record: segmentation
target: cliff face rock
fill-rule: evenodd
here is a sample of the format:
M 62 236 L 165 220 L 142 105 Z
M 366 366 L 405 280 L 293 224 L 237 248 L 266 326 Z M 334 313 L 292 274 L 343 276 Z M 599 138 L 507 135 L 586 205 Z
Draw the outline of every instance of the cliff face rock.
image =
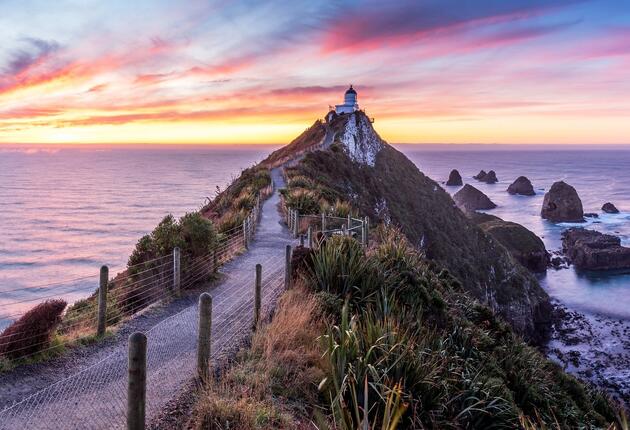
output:
M 548 296 L 529 272 L 514 260 L 506 248 L 478 227 L 456 207 L 452 198 L 434 181 L 426 176 L 404 155 L 380 139 L 363 113 L 358 112 L 353 115 L 343 115 L 333 119 L 329 126 L 336 131 L 336 142 L 329 149 L 308 153 L 296 167 L 298 174 L 313 178 L 335 194 L 348 200 L 362 213 L 377 221 L 398 225 L 411 242 L 423 250 L 427 257 L 450 271 L 470 294 L 486 304 L 512 324 L 516 331 L 531 341 L 541 341 L 550 322 L 551 307 Z M 358 154 L 359 148 L 367 148 L 369 154 Z M 358 130 L 349 133 L 353 139 L 343 137 L 348 130 Z M 387 214 L 387 220 L 379 217 L 383 214 Z M 351 120 L 356 124 L 345 124 Z
M 527 196 L 532 196 L 536 194 L 534 190 L 533 186 L 531 182 L 528 178 L 524 176 L 520 176 L 506 189 L 509 194 L 515 195 L 515 194 Z
M 543 206 L 541 212 L 542 217 L 551 221 L 558 222 L 584 222 L 584 217 L 583 206 L 576 190 L 570 185 L 562 181 L 554 183 L 548 192 L 544 195 Z
M 615 206 L 615 205 L 609 202 L 606 202 L 602 207 L 602 211 L 606 213 L 615 214 L 619 213 L 619 211 Z
M 505 221 L 497 217 L 486 214 L 475 214 L 470 217 L 482 230 L 490 235 L 503 245 L 518 262 L 531 271 L 538 273 L 545 272 L 550 262 L 550 256 L 546 249 L 544 244 L 540 238 L 533 232 L 521 225 L 513 222 Z
M 455 169 L 453 169 L 450 173 L 448 179 L 446 183 L 447 186 L 459 186 L 463 185 L 462 177 L 461 176 L 459 172 Z
M 480 180 L 488 184 L 493 184 L 499 181 L 494 170 L 491 170 Z
M 452 197 L 458 207 L 465 212 L 472 212 L 478 210 L 486 210 L 496 208 L 496 205 L 482 192 L 469 184 L 467 184 Z
M 367 116 L 361 113 L 354 113 L 349 116 L 345 122 L 345 126 L 341 135 L 338 139 L 348 156 L 355 162 L 371 166 L 375 165 L 377 155 L 384 146 L 383 141 L 373 128 Z
M 601 233 L 596 231 L 577 228 L 572 228 L 562 233 L 563 250 L 577 269 L 586 270 L 611 270 L 630 269 L 630 248 L 621 246 L 620 238 L 615 236 Z

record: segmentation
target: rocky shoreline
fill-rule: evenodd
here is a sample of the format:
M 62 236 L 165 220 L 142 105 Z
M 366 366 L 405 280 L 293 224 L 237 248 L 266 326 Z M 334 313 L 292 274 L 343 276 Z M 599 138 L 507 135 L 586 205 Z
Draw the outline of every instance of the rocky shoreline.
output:
M 551 336 L 550 340 L 544 349 L 547 356 L 560 365 L 568 372 L 603 389 L 630 411 L 630 322 L 601 315 L 582 313 L 554 300 L 554 307 Z

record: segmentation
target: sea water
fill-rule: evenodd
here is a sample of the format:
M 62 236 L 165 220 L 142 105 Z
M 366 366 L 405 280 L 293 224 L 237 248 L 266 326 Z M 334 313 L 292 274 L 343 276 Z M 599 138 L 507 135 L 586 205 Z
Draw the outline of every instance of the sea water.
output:
M 261 160 L 273 149 L 269 146 L 248 146 L 235 147 L 224 146 L 140 148 L 119 147 L 101 148 L 82 147 L 60 148 L 0 148 L 0 329 L 9 322 L 7 317 L 20 314 L 38 302 L 41 297 L 62 297 L 70 302 L 93 292 L 98 286 L 98 271 L 102 264 L 110 265 L 110 274 L 114 275 L 124 269 L 127 259 L 139 238 L 148 233 L 169 213 L 177 216 L 198 209 L 216 193 L 218 186 L 221 190 L 244 169 Z
M 424 173 L 440 183 L 452 195 L 462 187 L 448 187 L 444 185 L 452 169 L 457 169 L 461 175 L 464 183 L 469 183 L 487 195 L 498 207 L 487 212 L 503 219 L 521 224 L 540 236 L 549 252 L 561 249 L 561 232 L 573 225 L 619 236 L 623 245 L 630 246 L 630 147 L 625 146 L 545 147 L 538 146 L 482 145 L 397 145 L 398 149 L 405 153 Z M 579 272 L 571 268 L 558 270 L 550 269 L 541 279 L 541 283 L 552 297 L 578 311 L 606 316 L 611 318 L 630 320 L 630 273 L 611 273 Z M 562 180 L 576 188 L 586 212 L 598 213 L 598 218 L 587 218 L 585 223 L 555 223 L 542 219 L 540 215 L 544 194 L 553 183 Z M 517 177 L 522 175 L 530 179 L 536 192 L 535 196 L 514 196 L 507 193 L 506 189 Z M 482 169 L 486 171 L 494 170 L 499 180 L 497 184 L 485 184 L 472 178 Z M 609 200 L 620 210 L 620 214 L 604 214 L 601 209 L 602 205 Z

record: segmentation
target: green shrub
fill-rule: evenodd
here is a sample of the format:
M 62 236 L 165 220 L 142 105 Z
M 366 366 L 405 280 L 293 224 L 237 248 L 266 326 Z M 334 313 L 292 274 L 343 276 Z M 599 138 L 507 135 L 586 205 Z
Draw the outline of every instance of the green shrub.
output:
M 287 206 L 298 210 L 300 214 L 316 214 L 320 212 L 319 198 L 314 192 L 303 189 L 297 189 L 295 190 L 291 190 L 287 193 L 285 193 L 285 202 Z

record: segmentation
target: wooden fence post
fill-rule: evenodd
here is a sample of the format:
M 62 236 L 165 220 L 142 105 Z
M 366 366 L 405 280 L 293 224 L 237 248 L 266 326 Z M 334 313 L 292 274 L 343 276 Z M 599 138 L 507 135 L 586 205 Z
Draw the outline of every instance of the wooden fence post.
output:
M 212 297 L 206 291 L 199 296 L 199 312 L 198 331 L 197 354 L 197 371 L 199 379 L 203 383 L 207 381 L 210 375 L 209 368 L 209 363 L 211 351 L 211 336 L 212 314 Z
M 350 231 L 352 227 L 352 219 L 350 214 L 348 214 L 347 219 L 347 230 Z
M 255 274 L 255 288 L 254 292 L 255 296 L 254 307 L 254 320 L 253 327 L 254 331 L 256 330 L 260 321 L 261 301 L 262 274 L 262 268 L 261 264 L 257 264 L 255 268 L 256 273 Z
M 293 217 L 292 208 L 288 208 L 287 217 L 287 225 L 290 231 L 292 232 L 293 230 L 292 223 Z
M 326 229 L 326 215 L 323 211 L 321 215 L 321 228 L 322 234 Z
M 145 426 L 146 400 L 146 370 L 147 348 L 147 338 L 143 333 L 135 332 L 129 336 L 128 353 L 128 378 L 127 401 L 127 430 L 144 430 Z
M 311 248 L 313 247 L 312 234 L 312 227 L 310 224 L 307 231 L 307 244 L 309 248 Z
M 180 297 L 181 295 L 181 252 L 179 247 L 175 247 L 173 250 L 173 289 L 175 296 Z
M 105 334 L 106 328 L 107 299 L 109 276 L 109 270 L 107 265 L 103 265 L 100 270 L 98 305 L 97 335 L 97 336 L 101 336 Z
M 361 243 L 364 248 L 366 245 L 366 225 L 364 221 L 362 221 L 361 224 Z
M 299 226 L 299 212 L 300 211 L 296 210 L 294 212 L 294 237 L 297 238 L 298 238 Z
M 243 226 L 243 234 L 244 246 L 246 250 L 248 249 L 248 245 L 247 228 L 247 219 L 246 217 L 243 221 L 242 228 Z
M 369 232 L 370 220 L 368 216 L 365 216 L 365 229 L 366 233 L 365 244 L 366 247 L 369 246 Z
M 285 258 L 285 280 L 284 282 L 285 290 L 288 290 L 291 286 L 292 269 L 291 264 L 291 258 L 292 250 L 291 245 L 286 245 Z
M 213 251 L 213 272 L 216 273 L 217 273 L 218 269 L 218 264 L 217 251 L 217 247 L 216 245 Z

